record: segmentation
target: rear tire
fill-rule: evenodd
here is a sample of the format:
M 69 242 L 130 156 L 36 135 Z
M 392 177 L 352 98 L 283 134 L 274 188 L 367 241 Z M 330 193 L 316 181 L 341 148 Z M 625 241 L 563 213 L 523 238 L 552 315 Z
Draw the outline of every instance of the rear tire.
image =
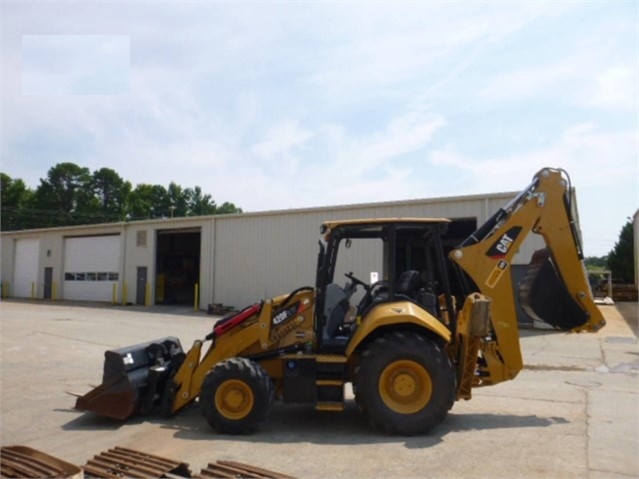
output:
M 220 432 L 232 434 L 244 434 L 255 430 L 260 424 L 264 422 L 272 406 L 274 399 L 273 389 L 269 376 L 258 364 L 245 358 L 234 357 L 220 362 L 214 366 L 204 379 L 201 389 L 199 400 L 202 412 L 209 425 Z
M 454 401 L 456 378 L 451 361 L 439 345 L 433 341 L 419 334 L 408 332 L 393 332 L 376 339 L 363 350 L 354 377 L 355 400 L 374 426 L 388 434 L 411 435 L 425 433 L 444 420 Z

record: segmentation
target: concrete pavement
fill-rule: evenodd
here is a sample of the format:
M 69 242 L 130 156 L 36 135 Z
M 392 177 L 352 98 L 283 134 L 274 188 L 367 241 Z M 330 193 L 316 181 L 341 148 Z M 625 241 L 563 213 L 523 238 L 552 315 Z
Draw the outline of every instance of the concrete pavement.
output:
M 250 436 L 221 436 L 207 426 L 196 405 L 169 419 L 138 417 L 123 423 L 73 411 L 74 399 L 63 391 L 87 392 L 89 384 L 100 383 L 104 350 L 169 335 L 179 336 L 185 348 L 209 332 L 214 319 L 201 313 L 140 308 L 3 301 L 1 305 L 1 363 L 1 445 L 27 445 L 81 466 L 96 453 L 118 445 L 170 457 L 189 463 L 195 471 L 212 461 L 220 459 L 242 461 L 302 478 L 427 477 L 534 477 L 581 478 L 638 477 L 639 349 L 636 336 L 619 311 L 637 320 L 637 304 L 601 307 L 609 324 L 597 334 L 576 334 L 525 330 L 520 334 L 526 367 L 514 381 L 474 391 L 473 400 L 456 403 L 444 423 L 427 436 L 409 438 L 384 436 L 368 425 L 352 400 L 343 413 L 322 413 L 305 406 L 276 405 L 263 429 Z

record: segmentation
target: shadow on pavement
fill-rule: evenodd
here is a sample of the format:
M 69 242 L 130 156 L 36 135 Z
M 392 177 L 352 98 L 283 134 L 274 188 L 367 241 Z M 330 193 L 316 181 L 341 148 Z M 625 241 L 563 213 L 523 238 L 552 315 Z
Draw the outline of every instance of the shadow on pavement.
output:
M 254 434 L 230 436 L 219 434 L 209 426 L 203 417 L 197 404 L 191 405 L 171 418 L 160 418 L 149 416 L 136 416 L 124 422 L 102 418 L 86 412 L 62 426 L 66 430 L 117 430 L 123 425 L 141 424 L 147 422 L 160 425 L 162 429 L 173 430 L 175 438 L 190 440 L 222 440 L 226 439 L 250 443 L 265 443 L 280 444 L 305 442 L 314 444 L 337 445 L 404 443 L 407 448 L 420 448 L 431 447 L 441 442 L 447 434 L 462 431 L 520 428 L 538 428 L 567 423 L 564 418 L 554 417 L 545 418 L 533 415 L 492 414 L 488 413 L 458 414 L 450 413 L 442 423 L 426 435 L 409 437 L 385 435 L 370 425 L 353 400 L 347 402 L 345 411 L 340 413 L 319 412 L 308 406 L 276 404 L 266 422 Z
M 99 416 L 95 414 L 82 412 L 71 408 L 66 409 L 55 409 L 55 411 L 73 414 L 75 417 L 68 422 L 62 425 L 62 430 L 90 430 L 115 431 L 126 425 L 127 426 L 141 424 L 147 421 L 150 417 L 140 416 L 133 416 L 125 421 Z

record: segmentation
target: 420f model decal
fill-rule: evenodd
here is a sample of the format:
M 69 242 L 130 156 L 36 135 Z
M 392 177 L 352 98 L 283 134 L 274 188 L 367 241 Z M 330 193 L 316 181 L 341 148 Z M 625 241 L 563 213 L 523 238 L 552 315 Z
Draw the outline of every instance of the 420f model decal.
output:
M 291 306 L 279 312 L 273 316 L 272 321 L 273 326 L 277 326 L 285 322 L 297 314 L 300 308 L 300 302 L 298 301 Z

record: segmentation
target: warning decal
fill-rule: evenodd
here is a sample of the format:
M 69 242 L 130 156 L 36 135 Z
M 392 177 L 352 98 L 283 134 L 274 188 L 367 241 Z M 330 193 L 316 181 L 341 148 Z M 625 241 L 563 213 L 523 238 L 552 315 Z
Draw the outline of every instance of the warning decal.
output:
M 501 278 L 508 266 L 508 261 L 500 260 L 492 271 L 487 279 L 485 284 L 490 288 L 494 288 Z

